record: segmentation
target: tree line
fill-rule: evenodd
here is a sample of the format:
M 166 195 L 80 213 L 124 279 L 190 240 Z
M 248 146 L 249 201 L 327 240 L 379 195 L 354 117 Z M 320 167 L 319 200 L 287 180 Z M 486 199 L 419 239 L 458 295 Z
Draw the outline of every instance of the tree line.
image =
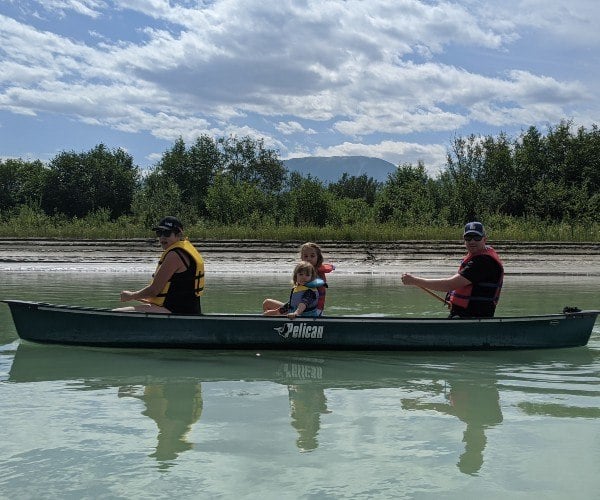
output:
M 542 133 L 534 126 L 512 139 L 506 135 L 457 137 L 453 139 L 444 168 L 434 177 L 428 175 L 423 163 L 401 165 L 382 183 L 365 174 L 360 176 L 343 175 L 338 181 L 328 184 L 314 177 L 287 172 L 276 151 L 265 147 L 263 139 L 201 136 L 189 145 L 179 138 L 148 172 L 142 172 L 128 153 L 119 148 L 111 150 L 101 143 L 88 152 L 61 152 L 48 163 L 11 159 L 0 161 L 0 218 L 7 220 L 25 206 L 50 216 L 82 218 L 99 213 L 111 220 L 127 218 L 147 227 L 166 214 L 179 214 L 186 224 L 300 226 L 327 227 L 370 223 L 400 226 L 436 225 L 443 226 L 460 225 L 469 220 L 505 217 L 530 219 L 551 223 L 587 224 L 600 222 L 600 134 L 597 126 L 575 128 L 571 122 L 564 121 Z

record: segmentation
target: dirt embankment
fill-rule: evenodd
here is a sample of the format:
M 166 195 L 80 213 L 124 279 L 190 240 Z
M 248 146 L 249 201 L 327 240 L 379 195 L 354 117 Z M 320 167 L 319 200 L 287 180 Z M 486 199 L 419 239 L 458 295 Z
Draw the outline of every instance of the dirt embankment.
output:
M 160 248 L 154 239 L 110 240 L 84 240 L 22 239 L 0 238 L 0 269 L 7 270 L 63 269 L 74 270 L 90 268 L 99 269 L 121 269 L 145 271 L 155 265 Z M 336 264 L 336 274 L 346 273 L 387 274 L 406 272 L 425 273 L 446 273 L 454 272 L 464 251 L 462 242 L 452 241 L 347 242 L 324 241 L 319 243 L 327 260 Z M 600 276 L 600 243 L 528 242 L 499 241 L 491 242 L 504 261 L 507 274 L 545 275 Z M 298 256 L 300 241 L 228 240 L 193 240 L 213 273 L 289 272 Z

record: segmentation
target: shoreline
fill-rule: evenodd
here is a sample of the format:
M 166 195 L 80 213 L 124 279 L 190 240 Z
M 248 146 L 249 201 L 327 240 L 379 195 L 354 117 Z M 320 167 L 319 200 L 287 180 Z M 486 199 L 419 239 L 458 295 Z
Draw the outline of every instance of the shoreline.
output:
M 0 238 L 0 271 L 13 272 L 86 272 L 145 273 L 153 271 L 161 251 L 155 239 L 109 240 L 77 240 Z M 319 242 L 326 261 L 336 264 L 336 275 L 349 274 L 395 275 L 407 272 L 429 275 L 453 275 L 466 251 L 460 240 L 449 241 L 339 242 L 329 241 Z M 506 275 L 547 276 L 600 276 L 600 243 L 585 243 L 490 241 L 504 261 Z M 206 268 L 213 274 L 289 274 L 298 258 L 299 241 L 229 240 L 191 240 L 203 256 Z

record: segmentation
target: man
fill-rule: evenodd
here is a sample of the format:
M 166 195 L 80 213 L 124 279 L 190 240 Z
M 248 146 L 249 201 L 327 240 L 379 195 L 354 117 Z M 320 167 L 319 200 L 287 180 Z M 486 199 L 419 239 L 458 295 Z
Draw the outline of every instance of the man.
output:
M 487 239 L 483 224 L 479 222 L 470 222 L 465 226 L 463 238 L 468 253 L 462 261 L 457 273 L 451 277 L 439 279 L 431 279 L 414 276 L 408 273 L 402 274 L 402 281 L 404 285 L 411 285 L 433 290 L 448 292 L 446 298 L 451 305 L 450 317 L 493 317 L 499 297 L 503 281 L 504 271 L 502 262 L 492 247 L 486 245 Z

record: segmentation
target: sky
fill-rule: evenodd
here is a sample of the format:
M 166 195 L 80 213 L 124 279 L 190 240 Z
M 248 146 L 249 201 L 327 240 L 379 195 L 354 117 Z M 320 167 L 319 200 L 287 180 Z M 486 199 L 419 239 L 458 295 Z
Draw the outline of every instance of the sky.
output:
M 455 137 L 496 135 L 503 132 L 514 138 L 533 125 L 543 132 L 565 120 L 587 128 L 599 123 L 600 39 L 600 2 L 594 0 L 553 1 L 543 0 L 295 0 L 0 0 L 0 158 L 49 161 L 62 151 L 87 152 L 99 144 L 126 150 L 141 168 L 151 168 L 180 136 L 189 147 L 200 135 L 263 138 L 265 146 L 277 150 L 281 159 L 302 157 L 362 155 L 384 159 L 397 165 L 422 161 L 433 176 L 442 168 Z

